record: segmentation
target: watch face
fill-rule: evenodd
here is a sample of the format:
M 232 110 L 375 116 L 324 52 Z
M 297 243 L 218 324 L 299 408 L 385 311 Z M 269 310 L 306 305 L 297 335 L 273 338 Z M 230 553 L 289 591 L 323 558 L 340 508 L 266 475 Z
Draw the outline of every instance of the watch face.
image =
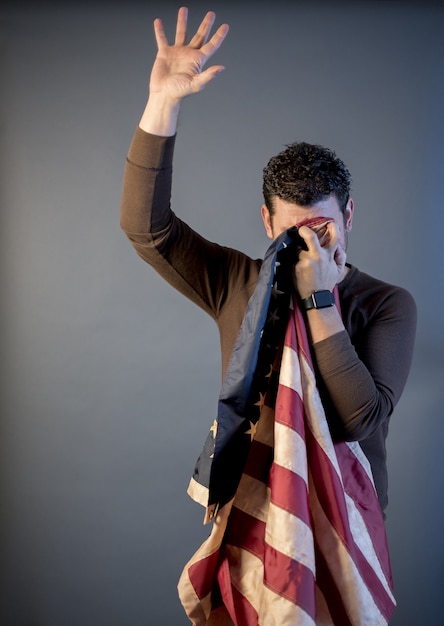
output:
M 318 291 L 313 294 L 314 299 L 316 308 L 323 308 L 331 306 L 334 304 L 334 299 L 333 294 L 329 291 Z

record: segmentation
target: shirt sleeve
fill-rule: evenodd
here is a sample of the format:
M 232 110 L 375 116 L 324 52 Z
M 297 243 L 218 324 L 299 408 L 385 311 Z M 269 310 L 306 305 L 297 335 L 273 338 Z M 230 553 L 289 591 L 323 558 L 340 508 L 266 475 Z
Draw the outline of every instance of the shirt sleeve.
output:
M 124 172 L 120 224 L 139 256 L 156 270 L 167 282 L 217 320 L 229 293 L 241 288 L 249 278 L 248 274 L 251 263 L 248 257 L 237 251 L 209 241 L 201 236 L 179 218 L 170 208 L 175 137 L 159 137 L 145 132 L 137 127 L 130 146 Z
M 320 387 L 324 392 L 329 409 L 327 413 L 331 418 L 330 426 L 333 434 L 342 439 L 360 441 L 372 436 L 381 425 L 387 421 L 400 397 L 406 382 L 411 365 L 416 327 L 416 305 L 411 295 L 402 288 L 393 287 L 366 313 L 363 325 L 352 339 L 346 330 L 313 345 L 317 370 L 320 378 Z

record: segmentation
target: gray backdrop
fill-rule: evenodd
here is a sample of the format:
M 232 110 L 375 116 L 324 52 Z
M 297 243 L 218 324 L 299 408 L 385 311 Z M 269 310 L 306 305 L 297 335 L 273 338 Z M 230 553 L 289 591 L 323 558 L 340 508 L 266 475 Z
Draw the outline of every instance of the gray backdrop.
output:
M 179 2 L 58 3 L 6 4 L 1 11 L 1 152 L 2 386 L 0 432 L 1 624 L 7 626 L 145 626 L 153 624 L 187 625 L 175 592 L 180 569 L 207 534 L 200 509 L 184 493 L 193 465 L 214 414 L 220 381 L 218 337 L 213 321 L 166 285 L 136 256 L 119 227 L 121 180 L 128 145 L 145 103 L 149 71 L 155 54 L 152 19 L 162 15 L 171 36 Z M 419 324 L 415 359 L 408 385 L 393 417 L 389 441 L 390 499 L 387 525 L 399 607 L 392 624 L 403 626 L 438 625 L 443 613 L 443 473 L 442 469 L 444 340 L 442 324 L 444 301 L 442 236 L 444 225 L 442 202 L 444 123 L 444 10 L 439 4 L 423 2 L 218 2 L 190 2 L 190 23 L 195 27 L 206 9 L 214 9 L 232 28 L 217 58 L 228 69 L 200 95 L 184 102 L 177 143 L 173 204 L 179 214 L 207 237 L 259 257 L 268 245 L 259 216 L 262 166 L 287 143 L 299 139 L 326 144 L 336 150 L 353 172 L 356 211 L 348 258 L 365 271 L 409 288 L 418 302 Z

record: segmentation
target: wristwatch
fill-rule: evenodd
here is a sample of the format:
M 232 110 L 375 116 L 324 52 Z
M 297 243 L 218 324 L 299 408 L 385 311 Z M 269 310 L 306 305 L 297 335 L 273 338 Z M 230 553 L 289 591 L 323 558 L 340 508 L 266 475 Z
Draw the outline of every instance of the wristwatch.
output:
M 334 296 L 332 292 L 328 290 L 321 290 L 317 291 L 314 291 L 309 297 L 302 299 L 302 306 L 305 310 L 326 308 L 334 305 L 335 301 Z

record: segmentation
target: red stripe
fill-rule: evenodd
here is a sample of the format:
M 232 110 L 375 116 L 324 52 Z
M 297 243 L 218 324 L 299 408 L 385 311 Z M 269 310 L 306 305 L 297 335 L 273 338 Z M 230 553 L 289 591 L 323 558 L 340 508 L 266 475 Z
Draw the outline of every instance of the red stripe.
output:
M 314 591 L 315 587 L 313 574 L 309 568 L 276 550 L 265 542 L 265 523 L 233 506 L 226 535 L 226 543 L 247 550 L 264 562 L 264 584 L 274 592 L 304 609 L 314 620 L 315 612 L 315 598 Z
M 259 625 L 257 612 L 247 599 L 247 598 L 240 593 L 233 585 L 232 588 L 232 593 L 235 610 L 235 615 L 233 620 L 237 626 L 255 626 Z
M 236 626 L 258 626 L 259 622 L 258 614 L 252 604 L 248 601 L 246 597 L 242 595 L 230 581 L 228 580 L 226 584 L 230 586 L 230 590 L 224 588 L 224 592 L 222 593 L 222 597 L 229 595 L 232 599 L 228 603 L 230 607 L 226 607 L 229 614 Z M 219 586 L 221 586 L 221 582 L 219 580 Z
M 273 458 L 274 453 L 273 448 L 256 440 L 253 440 L 244 470 L 244 473 L 266 484 L 268 484 L 269 473 Z
M 258 626 L 258 616 L 256 611 L 247 599 L 231 584 L 230 564 L 229 559 L 224 546 L 222 549 L 224 552 L 224 557 L 219 566 L 217 576 L 220 592 L 225 606 L 231 618 L 236 626 Z
M 216 552 L 190 565 L 188 569 L 188 575 L 191 583 L 199 599 L 201 599 L 208 595 L 211 591 L 213 586 L 213 582 L 215 578 L 217 565 L 219 557 L 219 549 Z
M 225 535 L 225 543 L 248 550 L 257 557 L 263 560 L 265 540 L 265 523 L 233 506 L 228 523 L 227 529 Z
M 309 428 L 307 428 L 306 434 L 308 462 L 319 501 L 327 517 L 342 541 L 347 547 L 353 542 L 348 524 L 348 514 L 341 482 L 335 470 L 332 466 L 328 457 Z
M 312 370 L 313 368 L 313 364 L 307 334 L 305 323 L 305 319 L 299 307 L 295 307 L 294 324 L 289 324 L 292 340 L 290 345 L 294 349 L 299 352 L 299 354 L 303 356 Z
M 315 582 L 312 571 L 301 563 L 281 553 L 266 543 L 264 569 L 264 584 L 274 592 L 296 605 L 300 607 L 315 621 L 316 609 Z
M 225 554 L 220 563 L 217 574 L 217 581 L 219 585 L 219 588 L 224 605 L 233 621 L 235 621 L 235 609 L 232 591 L 231 578 L 228 559 Z M 225 552 L 224 548 L 221 549 Z
M 372 538 L 373 544 L 381 567 L 388 581 L 392 586 L 392 575 L 387 542 L 383 518 L 379 503 L 375 503 L 377 496 L 372 482 L 361 466 L 359 461 L 350 449 L 344 442 L 335 444 L 338 461 L 343 479 L 345 492 L 351 497 L 362 516 L 368 531 Z
M 369 589 L 376 604 L 381 612 L 388 620 L 391 616 L 394 609 L 393 602 L 374 571 L 354 541 L 348 522 L 348 514 L 345 502 L 345 498 L 340 481 L 329 460 L 309 429 L 307 429 L 307 444 L 309 456 L 309 464 L 319 501 L 324 512 L 352 558 L 365 584 Z M 373 508 L 379 505 L 376 498 Z
M 299 518 L 310 527 L 311 523 L 307 485 L 302 477 L 288 469 L 274 463 L 270 473 L 271 500 L 275 505 Z
M 218 581 L 219 587 L 225 607 L 231 618 L 236 626 L 258 626 L 258 614 L 246 597 L 241 594 L 231 582 L 229 559 L 225 556 L 218 570 Z
M 296 432 L 305 440 L 305 427 L 303 418 L 304 410 L 302 400 L 297 392 L 291 388 L 280 384 L 276 400 L 275 419 L 276 422 L 286 426 Z

